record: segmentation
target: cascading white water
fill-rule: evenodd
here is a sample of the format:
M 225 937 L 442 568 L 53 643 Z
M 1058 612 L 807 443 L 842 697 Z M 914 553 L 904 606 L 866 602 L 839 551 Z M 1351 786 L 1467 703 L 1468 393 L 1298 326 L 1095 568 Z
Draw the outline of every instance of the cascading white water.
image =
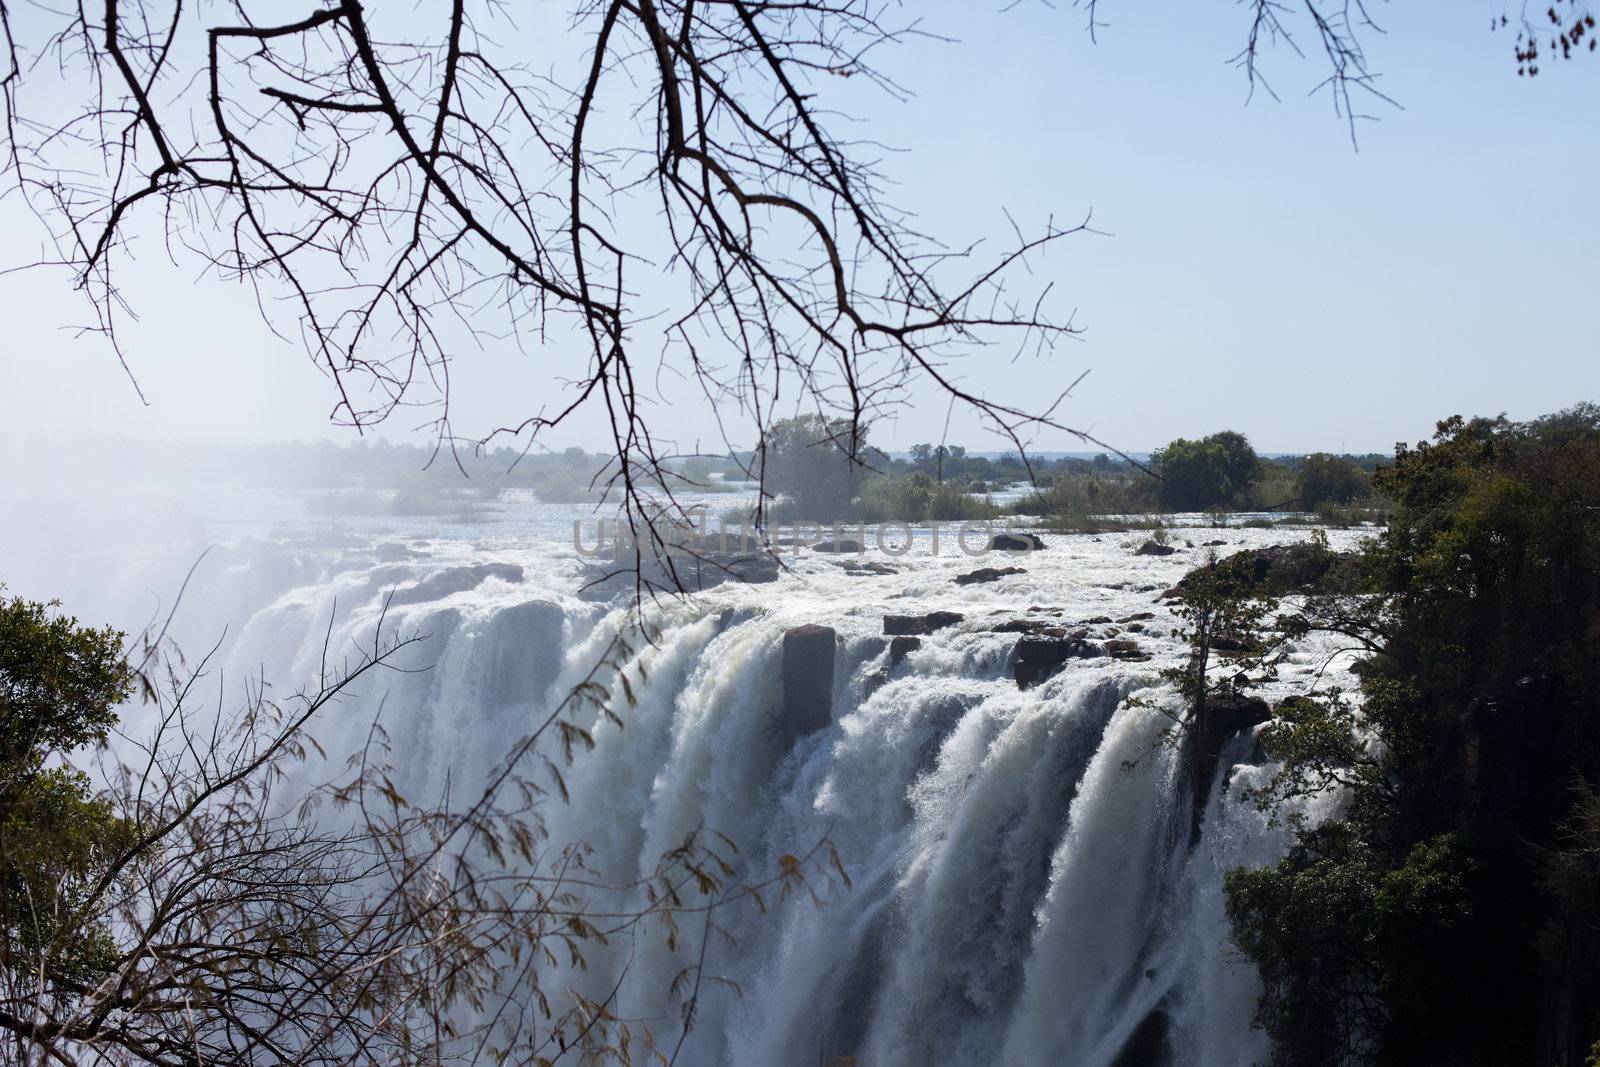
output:
M 709 942 L 706 969 L 739 985 L 707 984 L 680 1064 L 818 1064 L 853 1055 L 857 1064 L 1241 1064 L 1262 1050 L 1249 1025 L 1256 979 L 1228 945 L 1220 882 L 1227 868 L 1272 861 L 1284 839 L 1239 797 L 1238 784 L 1261 777 L 1248 736 L 1225 748 L 1194 846 L 1180 755 L 1161 740 L 1169 719 L 1130 694 L 1161 701 L 1154 671 L 1181 654 L 1172 619 L 1155 598 L 1197 559 L 1133 557 L 1115 541 L 1063 536 L 1000 582 L 956 587 L 950 577 L 977 564 L 959 553 L 898 559 L 896 573 L 857 575 L 814 555 L 772 585 L 723 587 L 650 610 L 655 636 L 629 663 L 633 705 L 614 692 L 624 725 L 590 722 L 596 744 L 566 774 L 572 802 L 546 811 L 553 840 L 587 842 L 590 866 L 618 883 L 639 878 L 699 826 L 736 841 L 744 879 L 772 874 L 780 857 L 831 841 L 853 882 L 816 906 L 802 893 L 766 913 L 738 905 L 717 916 L 733 937 Z M 627 616 L 576 599 L 576 568 L 548 530 L 540 537 L 237 539 L 208 559 L 186 632 L 231 619 L 237 626 L 220 653 L 232 678 L 262 672 L 282 689 L 316 675 L 326 642 L 336 656 L 369 639 L 388 602 L 385 626 L 431 635 L 412 657 L 429 670 L 383 677 L 317 724 L 318 739 L 335 757 L 360 747 L 380 706 L 404 787 L 420 799 L 473 793 L 487 770 L 596 660 Z M 1133 632 L 1152 662 L 1076 661 L 1036 689 L 1019 690 L 1006 665 L 1016 634 L 992 632 L 994 623 L 1044 609 L 1063 622 L 1155 612 Z M 686 960 L 644 929 L 589 954 L 588 969 L 564 977 L 602 995 L 624 974 L 616 1014 L 643 1021 L 671 1048 L 680 1020 L 669 990 Z M 831 726 L 794 740 L 783 727 L 783 634 L 801 624 L 825 624 L 839 634 Z M 956 610 L 964 621 L 931 634 L 893 670 L 880 633 L 885 613 Z M 120 624 L 138 623 L 127 603 L 163 568 L 140 560 L 137 575 L 105 584 L 107 604 L 73 604 L 86 617 L 102 607 Z M 1288 666 L 1286 689 L 1325 666 L 1311 647 Z M 1235 545 L 1279 542 L 1282 532 L 1223 531 Z

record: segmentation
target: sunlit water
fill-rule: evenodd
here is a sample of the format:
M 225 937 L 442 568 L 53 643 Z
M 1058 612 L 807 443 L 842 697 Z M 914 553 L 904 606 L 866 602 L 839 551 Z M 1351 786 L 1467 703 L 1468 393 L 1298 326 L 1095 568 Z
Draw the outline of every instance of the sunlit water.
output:
M 1156 684 L 1155 672 L 1182 654 L 1162 593 L 1205 556 L 1204 541 L 1225 540 L 1218 553 L 1306 537 L 1303 531 L 1184 527 L 1172 557 L 1134 556 L 1141 535 L 1046 536 L 1047 549 L 1015 558 L 965 556 L 946 539 L 935 556 L 925 530 L 908 556 L 869 553 L 893 573 L 848 573 L 840 558 L 805 552 L 776 583 L 719 588 L 648 609 L 660 637 L 636 655 L 648 676 L 631 707 L 616 693 L 624 727 L 591 722 L 597 746 L 570 770 L 571 802 L 548 812 L 555 839 L 589 842 L 595 867 L 618 882 L 638 877 L 697 826 L 711 827 L 735 840 L 750 878 L 775 870 L 779 856 L 831 840 L 853 882 L 817 907 L 804 897 L 725 915 L 733 939 L 712 942 L 707 968 L 741 987 L 711 986 L 679 1063 L 819 1064 L 852 1054 L 860 1064 L 1113 1064 L 1155 1013 L 1155 1063 L 1238 1065 L 1264 1051 L 1249 1023 L 1257 980 L 1229 946 L 1220 885 L 1226 869 L 1274 860 L 1285 840 L 1238 797 L 1238 786 L 1266 775 L 1247 736 L 1225 750 L 1194 848 L 1177 754 L 1160 742 L 1167 718 L 1125 699 Z M 594 661 L 628 613 L 577 596 L 585 564 L 572 549 L 572 521 L 592 512 L 512 497 L 470 521 L 311 518 L 293 493 L 113 493 L 99 501 L 14 495 L 0 549 L 10 594 L 59 597 L 80 618 L 135 629 L 170 608 L 189 567 L 195 567 L 174 626 L 191 655 L 217 641 L 216 663 L 226 680 L 261 673 L 287 691 L 316 675 L 328 633 L 336 656 L 370 640 L 386 601 L 388 625 L 429 636 L 413 659 L 430 670 L 387 678 L 329 712 L 315 732 L 331 754 L 359 748 L 380 705 L 406 788 L 416 797 L 469 789 Z M 1133 637 L 1152 661 L 1077 660 L 1041 687 L 1019 691 L 1006 663 L 1017 636 L 990 630 L 1033 609 L 1059 610 L 1061 623 L 1154 612 Z M 628 969 L 616 1013 L 672 1037 L 679 1016 L 666 991 L 685 961 L 649 935 L 594 953 L 576 984 L 602 994 Z M 809 622 L 838 632 L 832 725 L 791 742 L 781 727 L 783 634 Z M 888 672 L 882 616 L 939 609 L 963 614 Z M 1327 648 L 1296 649 L 1276 690 L 1303 689 L 1327 664 Z M 956 586 L 954 575 L 990 564 L 1025 568 L 994 583 Z

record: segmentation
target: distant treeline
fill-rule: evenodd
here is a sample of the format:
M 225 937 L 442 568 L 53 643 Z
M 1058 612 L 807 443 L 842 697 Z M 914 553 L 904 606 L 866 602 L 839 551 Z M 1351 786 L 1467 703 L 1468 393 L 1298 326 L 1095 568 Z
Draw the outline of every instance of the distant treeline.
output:
M 871 445 L 861 432 L 852 443 L 843 424 L 812 416 L 781 420 L 770 428 L 764 449 L 666 460 L 661 479 L 677 492 L 730 492 L 762 482 L 775 518 L 930 521 L 1026 514 L 1061 528 L 1091 529 L 1108 524 L 1107 516 L 1135 517 L 1207 510 L 1313 512 L 1329 524 L 1381 518 L 1387 504 L 1372 489 L 1372 474 L 1388 460 L 1377 454 L 1260 457 L 1237 432 L 1223 431 L 1198 440 L 1177 439 L 1150 456 L 1132 459 L 1107 453 L 1036 458 L 1015 453 L 977 455 L 958 445 L 919 444 L 897 456 Z M 508 447 L 436 446 L 371 440 L 345 443 L 198 444 L 123 442 L 66 450 L 37 441 L 37 464 L 83 477 L 176 478 L 310 492 L 308 507 L 323 514 L 467 514 L 511 490 L 529 490 L 543 503 L 577 503 L 601 498 L 616 468 L 614 456 L 574 447 L 546 453 Z
M 1101 528 L 1142 516 L 1201 511 L 1315 513 L 1320 522 L 1338 524 L 1382 520 L 1389 504 L 1373 488 L 1373 474 L 1391 460 L 1380 454 L 1259 457 L 1243 434 L 1225 430 L 1197 440 L 1176 439 L 1141 462 L 1108 453 L 1025 461 L 1021 455 L 975 456 L 960 446 L 917 444 L 906 457 L 893 457 L 868 445 L 862 434 L 849 441 L 847 425 L 806 416 L 777 423 L 767 437 L 765 487 L 776 499 L 773 511 L 783 518 L 929 521 L 992 517 L 1005 513 L 1039 516 L 1048 525 L 1073 529 Z M 997 504 L 993 491 L 1020 485 L 1026 488 Z

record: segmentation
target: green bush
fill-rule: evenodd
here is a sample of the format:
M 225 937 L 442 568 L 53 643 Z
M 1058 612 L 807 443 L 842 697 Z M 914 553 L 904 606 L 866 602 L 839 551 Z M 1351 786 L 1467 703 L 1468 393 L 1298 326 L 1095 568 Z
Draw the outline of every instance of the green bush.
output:
M 907 476 L 873 475 L 867 479 L 853 504 L 854 518 L 868 522 L 907 521 L 913 522 L 979 520 L 997 517 L 1001 510 L 987 499 L 974 496 L 963 486 L 947 482 L 941 484 L 921 472 Z
M 14 599 L 0 602 L 0 929 L 0 976 L 38 994 L 51 985 L 80 986 L 102 978 L 109 934 L 103 926 L 74 923 L 76 908 L 133 834 L 133 826 L 113 816 L 109 807 L 93 793 L 88 775 L 62 763 L 78 749 L 105 744 L 116 721 L 115 707 L 134 692 L 136 677 L 123 656 L 121 632 L 84 627 L 49 604 Z
M 1045 526 L 1063 532 L 1099 533 L 1125 530 L 1139 524 L 1108 516 L 1143 515 L 1158 507 L 1153 490 L 1153 480 L 1141 473 L 1126 478 L 1104 477 L 1093 475 L 1059 475 L 1041 487 L 1041 492 L 1018 501 L 1013 510 L 1019 514 L 1035 514 L 1042 517 Z
M 1294 494 L 1303 510 L 1314 510 L 1324 503 L 1346 506 L 1369 495 L 1371 491 L 1370 478 L 1362 468 L 1349 458 L 1320 453 L 1305 456 L 1294 482 Z
M 1250 488 L 1248 499 L 1250 507 L 1256 510 L 1302 510 L 1299 500 L 1300 496 L 1295 471 L 1283 463 L 1270 460 L 1261 460 Z
M 1248 502 L 1252 485 L 1258 472 L 1259 460 L 1247 439 L 1235 431 L 1223 431 L 1199 440 L 1176 439 L 1154 455 L 1153 460 L 1161 479 L 1159 497 L 1164 508 L 1175 511 L 1201 511 L 1217 506 L 1234 507 Z

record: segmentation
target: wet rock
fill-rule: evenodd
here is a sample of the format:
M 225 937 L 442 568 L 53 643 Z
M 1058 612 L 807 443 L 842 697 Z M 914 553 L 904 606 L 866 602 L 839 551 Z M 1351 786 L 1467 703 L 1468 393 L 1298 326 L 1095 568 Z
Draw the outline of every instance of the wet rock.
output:
M 646 593 L 680 590 L 686 592 L 704 591 L 730 581 L 743 584 L 763 584 L 777 581 L 783 567 L 774 556 L 764 553 L 725 553 L 713 550 L 695 553 L 674 552 L 669 556 L 659 556 L 647 552 L 639 561 L 637 574 L 631 556 L 589 565 L 578 593 L 585 600 L 602 601 L 624 593 L 631 594 L 642 589 Z
M 1148 540 L 1137 549 L 1136 554 L 1143 556 L 1168 556 L 1174 554 L 1177 550 L 1174 546 L 1160 544 L 1153 540 Z
M 1107 654 L 1116 659 L 1127 661 L 1146 661 L 1151 658 L 1136 641 L 1121 638 L 1105 641 L 1102 646 Z
M 993 582 L 1007 576 L 1026 573 L 1025 569 L 1017 567 L 1004 567 L 1002 568 L 981 568 L 977 570 L 956 576 L 953 580 L 958 585 L 964 586 L 972 584 Z
M 491 578 L 518 584 L 524 578 L 521 566 L 505 563 L 484 563 L 453 567 L 428 577 L 411 586 L 398 590 L 391 595 L 390 604 L 394 606 L 429 602 L 471 589 Z
M 1238 584 L 1254 592 L 1271 596 L 1281 596 L 1294 593 L 1306 594 L 1359 592 L 1363 583 L 1357 553 L 1335 553 L 1310 542 L 1246 550 L 1230 555 L 1196 570 L 1179 582 L 1174 591 L 1181 596 L 1197 574 L 1212 575 Z
M 825 553 L 862 553 L 866 550 L 864 544 L 856 540 L 844 538 L 819 542 L 811 546 L 813 551 Z
M 1237 693 L 1211 694 L 1190 725 L 1186 741 L 1190 757 L 1190 778 L 1192 793 L 1191 845 L 1198 841 L 1204 810 L 1212 789 L 1221 752 L 1229 739 L 1243 731 L 1251 730 L 1271 719 L 1271 710 L 1266 701 L 1260 698 Z
M 491 674 L 494 680 L 494 691 L 507 702 L 537 701 L 555 680 L 562 666 L 564 612 L 559 605 L 545 601 L 531 601 L 503 609 L 494 616 L 491 625 L 505 637 L 496 641 Z
M 883 620 L 883 634 L 890 636 L 913 635 L 917 636 L 926 635 L 961 622 L 965 616 L 958 613 L 946 611 L 937 611 L 922 615 L 886 615 Z
M 1155 618 L 1154 612 L 1140 612 L 1125 617 L 1121 619 L 1115 620 L 1120 624 L 1147 621 Z
M 1172 1038 L 1172 1023 L 1170 1015 L 1164 1006 L 1158 1004 L 1139 1024 L 1130 1035 L 1109 1067 L 1162 1067 L 1173 1062 L 1175 1049 Z
M 1216 547 L 1225 546 L 1228 542 L 1221 539 L 1216 539 L 1203 542 L 1203 547 Z
M 1043 549 L 1045 545 L 1041 538 L 1036 535 L 1028 533 L 1001 533 L 991 537 L 986 548 L 991 551 L 1033 551 Z
M 921 638 L 914 636 L 897 636 L 892 638 L 889 644 L 889 668 L 892 669 L 900 663 L 906 656 L 920 648 L 922 644 Z
M 874 658 L 884 652 L 890 646 L 890 640 L 880 636 L 872 635 L 859 638 L 853 652 L 859 659 L 869 659 Z
M 1048 619 L 1011 619 L 990 627 L 992 633 L 1004 633 L 1030 634 L 1059 629 L 1056 623 Z
M 1088 626 L 1109 624 L 1114 621 L 1108 616 L 1097 616 L 1080 620 L 1080 625 Z
M 782 649 L 782 724 L 785 741 L 791 742 L 828 726 L 832 722 L 833 686 L 837 636 L 833 628 L 819 625 L 804 625 L 785 631 Z
M 1261 643 L 1252 638 L 1223 634 L 1213 635 L 1210 641 L 1210 649 L 1216 654 L 1228 656 L 1242 656 L 1262 651 Z
M 1014 648 L 1010 660 L 1014 679 L 1020 689 L 1032 688 L 1055 674 L 1070 660 L 1101 657 L 1105 654 L 1099 645 L 1082 639 L 1067 637 L 1028 636 L 1021 639 Z
M 899 573 L 899 569 L 889 564 L 879 561 L 867 561 L 845 560 L 834 563 L 848 574 L 855 576 L 871 575 L 876 576 L 891 575 Z

